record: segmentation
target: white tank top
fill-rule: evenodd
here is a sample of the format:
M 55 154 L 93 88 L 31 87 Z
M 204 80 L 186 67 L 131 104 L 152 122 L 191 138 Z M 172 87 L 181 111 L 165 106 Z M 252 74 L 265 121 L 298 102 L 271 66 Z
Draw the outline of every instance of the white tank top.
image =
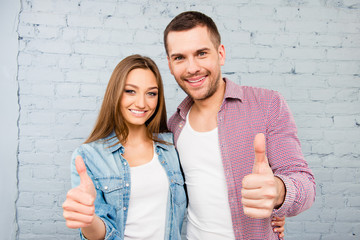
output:
M 165 170 L 159 162 L 157 154 L 154 151 L 154 158 L 149 162 L 139 166 L 130 168 L 131 180 L 131 191 L 127 219 L 125 227 L 124 240 L 157 240 L 164 239 L 165 235 L 166 215 L 167 202 L 169 189 L 169 182 Z
M 220 240 L 235 239 L 232 226 L 232 222 L 230 208 L 228 201 L 228 194 L 218 140 L 218 128 L 208 132 L 197 132 L 191 128 L 187 115 L 187 121 L 178 139 L 177 146 L 182 167 L 184 171 L 189 200 L 188 208 L 187 239 L 192 240 Z

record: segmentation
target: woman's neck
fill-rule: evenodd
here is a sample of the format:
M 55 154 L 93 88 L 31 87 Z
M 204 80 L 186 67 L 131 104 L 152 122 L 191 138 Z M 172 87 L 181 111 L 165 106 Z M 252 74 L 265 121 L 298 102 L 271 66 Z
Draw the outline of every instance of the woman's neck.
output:
M 129 128 L 129 133 L 126 142 L 122 145 L 127 146 L 134 146 L 148 142 L 152 142 L 152 139 L 149 139 L 148 135 L 147 134 L 147 130 L 145 125 L 142 126 L 130 127 Z

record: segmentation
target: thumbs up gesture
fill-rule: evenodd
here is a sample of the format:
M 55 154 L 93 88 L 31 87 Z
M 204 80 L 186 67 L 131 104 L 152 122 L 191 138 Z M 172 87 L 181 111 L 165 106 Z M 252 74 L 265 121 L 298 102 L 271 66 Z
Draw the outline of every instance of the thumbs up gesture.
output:
M 279 207 L 283 203 L 285 195 L 285 188 L 284 184 L 280 178 L 274 176 L 273 172 L 270 166 L 265 152 L 266 148 L 266 143 L 264 134 L 260 133 L 255 136 L 254 144 L 255 158 L 252 173 L 244 177 L 242 184 L 242 201 L 244 213 L 249 217 L 258 219 L 267 218 L 271 216 L 273 209 Z
M 95 218 L 95 208 L 94 203 L 96 196 L 96 191 L 93 183 L 91 179 L 88 175 L 86 171 L 86 167 L 84 162 L 81 156 L 77 156 L 75 162 L 76 169 L 80 177 L 80 185 L 68 191 L 66 198 L 62 206 L 63 208 L 63 215 L 66 221 L 67 227 L 72 228 L 81 228 L 90 226 L 93 222 Z

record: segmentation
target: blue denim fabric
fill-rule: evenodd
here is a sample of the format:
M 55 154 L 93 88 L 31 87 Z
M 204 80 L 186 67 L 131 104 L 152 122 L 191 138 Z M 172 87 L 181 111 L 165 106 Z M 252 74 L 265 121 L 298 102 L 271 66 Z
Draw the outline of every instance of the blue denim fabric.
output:
M 128 210 L 131 186 L 130 177 L 130 168 L 127 161 L 123 158 L 124 148 L 118 141 L 114 133 L 113 133 L 106 138 L 86 144 L 84 144 L 75 150 L 72 156 L 71 173 L 72 187 L 77 187 L 80 183 L 80 179 L 75 167 L 75 159 L 79 154 L 84 160 L 88 174 L 93 181 L 97 194 L 95 202 L 95 213 L 104 221 L 106 228 L 105 240 L 114 240 L 123 239 Z M 183 220 L 186 209 L 186 197 L 184 189 L 184 180 L 180 168 L 178 155 L 175 149 L 174 145 L 167 145 L 159 143 L 155 143 L 155 150 L 158 156 L 159 161 L 166 171 L 169 181 L 170 187 L 167 208 L 167 220 L 164 239 L 176 240 L 181 239 L 180 235 Z M 170 133 L 161 133 L 158 138 L 173 144 L 173 135 Z M 81 239 L 85 239 L 81 233 L 80 234 Z

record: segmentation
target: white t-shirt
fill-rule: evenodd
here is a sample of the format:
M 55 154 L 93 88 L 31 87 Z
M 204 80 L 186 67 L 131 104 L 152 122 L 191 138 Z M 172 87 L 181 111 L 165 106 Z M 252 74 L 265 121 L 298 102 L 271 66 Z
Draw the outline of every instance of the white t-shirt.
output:
M 169 182 L 165 170 L 159 162 L 157 154 L 154 151 L 154 158 L 149 162 L 139 166 L 130 168 L 131 180 L 131 189 L 128 213 L 125 229 L 124 238 L 126 240 L 141 240 L 145 239 L 150 240 L 157 240 L 164 239 L 165 234 L 166 216 L 167 201 L 169 192 Z
M 184 171 L 189 200 L 188 210 L 187 239 L 194 240 L 216 240 L 235 239 L 232 224 L 230 208 L 228 201 L 228 195 L 226 183 L 219 145 L 218 134 L 218 129 L 216 128 L 208 132 L 197 132 L 191 128 L 187 115 L 187 121 L 178 139 L 177 146 L 182 167 Z

